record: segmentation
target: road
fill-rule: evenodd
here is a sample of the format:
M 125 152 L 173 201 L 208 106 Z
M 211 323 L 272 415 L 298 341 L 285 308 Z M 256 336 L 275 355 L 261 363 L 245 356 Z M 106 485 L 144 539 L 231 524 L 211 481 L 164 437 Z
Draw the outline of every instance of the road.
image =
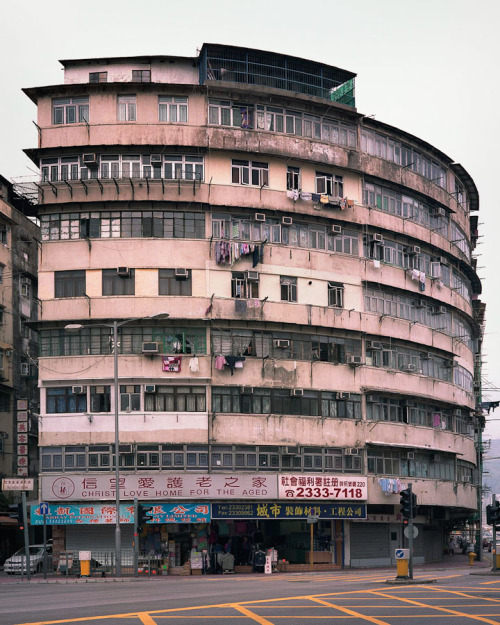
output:
M 35 580 L 30 583 L 0 579 L 0 625 L 15 625 L 61 623 L 80 625 L 194 625 L 198 623 L 220 625 L 307 625 L 321 623 L 395 625 L 418 625 L 422 624 L 461 625 L 480 623 L 500 624 L 500 576 L 471 575 L 471 569 L 454 569 L 417 572 L 414 578 L 420 583 L 409 586 L 385 582 L 395 576 L 395 569 L 371 571 L 283 574 L 276 575 L 179 577 L 117 581 L 111 580 L 62 580 L 46 582 Z

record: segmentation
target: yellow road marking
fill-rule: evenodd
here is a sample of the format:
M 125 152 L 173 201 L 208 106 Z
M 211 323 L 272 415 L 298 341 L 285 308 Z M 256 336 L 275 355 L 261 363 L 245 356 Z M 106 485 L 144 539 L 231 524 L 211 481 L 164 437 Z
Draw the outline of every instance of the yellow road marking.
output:
M 437 588 L 433 588 L 424 586 L 424 588 L 428 588 L 429 590 L 433 590 L 436 592 L 453 594 L 469 598 L 478 599 L 478 597 L 473 595 L 474 594 L 468 593 L 460 592 L 456 590 L 450 590 Z M 500 603 L 500 599 L 490 598 L 485 598 L 484 596 L 483 600 L 491 602 Z
M 308 597 L 311 601 L 319 603 L 328 607 L 331 607 L 351 616 L 365 620 L 366 620 L 377 625 L 391 625 L 386 621 L 382 621 L 375 617 L 364 615 L 360 613 L 341 606 L 336 604 L 335 604 L 319 599 L 318 599 L 313 596 Z
M 143 625 L 157 625 L 157 624 L 151 617 L 149 613 L 145 612 L 138 612 L 137 615 Z
M 274 625 L 270 621 L 252 612 L 246 608 L 238 604 L 227 604 L 231 607 L 237 611 L 241 612 L 244 615 L 254 620 L 262 625 Z
M 491 625 L 498 625 L 498 620 L 495 621 L 476 615 L 469 614 L 455 610 L 445 608 L 438 606 L 434 606 L 413 600 L 401 597 L 399 601 L 410 604 L 449 614 L 483 622 L 488 623 Z M 391 599 L 395 598 L 391 595 L 374 591 L 368 591 L 374 594 Z M 463 593 L 455 593 L 459 595 Z M 449 592 L 445 590 L 444 592 Z

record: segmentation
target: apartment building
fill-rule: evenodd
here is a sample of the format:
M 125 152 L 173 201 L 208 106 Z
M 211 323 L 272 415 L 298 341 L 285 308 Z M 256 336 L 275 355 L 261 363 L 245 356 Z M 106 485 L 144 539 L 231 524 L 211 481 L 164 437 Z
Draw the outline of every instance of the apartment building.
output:
M 119 418 L 120 513 L 123 550 L 132 548 L 133 499 L 153 507 L 154 518 L 141 533 L 141 547 L 169 556 L 171 564 L 184 564 L 192 549 L 230 548 L 243 565 L 242 540 L 277 548 L 279 557 L 298 564 L 310 561 L 308 517 L 315 517 L 313 560 L 341 567 L 389 564 L 403 541 L 399 494 L 410 482 L 418 500 L 415 561 L 440 559 L 446 533 L 470 522 L 477 510 L 479 481 L 477 448 L 483 424 L 477 406 L 484 311 L 473 252 L 477 237 L 478 190 L 464 167 L 424 140 L 356 111 L 354 72 L 286 55 L 207 43 L 196 57 L 150 56 L 63 60 L 64 84 L 24 89 L 38 109 L 39 143 L 27 152 L 40 170 L 38 216 L 42 232 L 39 269 L 40 409 L 40 499 L 50 503 L 56 545 L 66 549 L 89 548 L 112 549 L 116 491 L 115 408 Z M 113 368 L 117 349 L 118 376 Z

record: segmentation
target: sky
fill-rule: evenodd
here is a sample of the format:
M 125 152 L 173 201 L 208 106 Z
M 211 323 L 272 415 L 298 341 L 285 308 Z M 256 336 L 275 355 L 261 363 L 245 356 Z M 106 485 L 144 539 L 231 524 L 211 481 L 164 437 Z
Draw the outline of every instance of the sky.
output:
M 0 60 L 3 96 L 0 100 L 0 174 L 11 180 L 33 175 L 37 169 L 21 150 L 36 146 L 36 106 L 22 93 L 21 88 L 63 83 L 63 72 L 58 60 L 109 56 L 160 55 L 194 56 L 204 42 L 252 47 L 302 57 L 356 72 L 356 103 L 358 111 L 423 138 L 462 165 L 473 178 L 480 194 L 478 262 L 478 273 L 484 284 L 481 299 L 487 303 L 482 382 L 484 401 L 500 400 L 500 318 L 498 280 L 500 213 L 496 209 L 495 180 L 499 174 L 494 156 L 496 141 L 500 139 L 499 117 L 495 110 L 500 101 L 498 62 L 500 58 L 500 0 L 290 0 L 273 0 L 231 3 L 226 0 L 143 0 L 96 0 L 56 2 L 52 0 L 3 0 L 2 5 L 2 36 L 0 40 Z M 500 438 L 500 408 L 489 416 L 484 438 Z

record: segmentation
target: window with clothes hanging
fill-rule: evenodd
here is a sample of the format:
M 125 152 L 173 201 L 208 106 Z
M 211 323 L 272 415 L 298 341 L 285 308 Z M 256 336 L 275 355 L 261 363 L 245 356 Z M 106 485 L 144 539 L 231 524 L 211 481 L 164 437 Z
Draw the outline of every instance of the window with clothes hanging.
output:
M 281 276 L 280 279 L 280 291 L 281 301 L 297 302 L 297 277 Z
M 231 297 L 235 298 L 250 299 L 259 299 L 259 285 L 258 281 L 248 281 L 246 272 L 232 272 L 231 285 Z

